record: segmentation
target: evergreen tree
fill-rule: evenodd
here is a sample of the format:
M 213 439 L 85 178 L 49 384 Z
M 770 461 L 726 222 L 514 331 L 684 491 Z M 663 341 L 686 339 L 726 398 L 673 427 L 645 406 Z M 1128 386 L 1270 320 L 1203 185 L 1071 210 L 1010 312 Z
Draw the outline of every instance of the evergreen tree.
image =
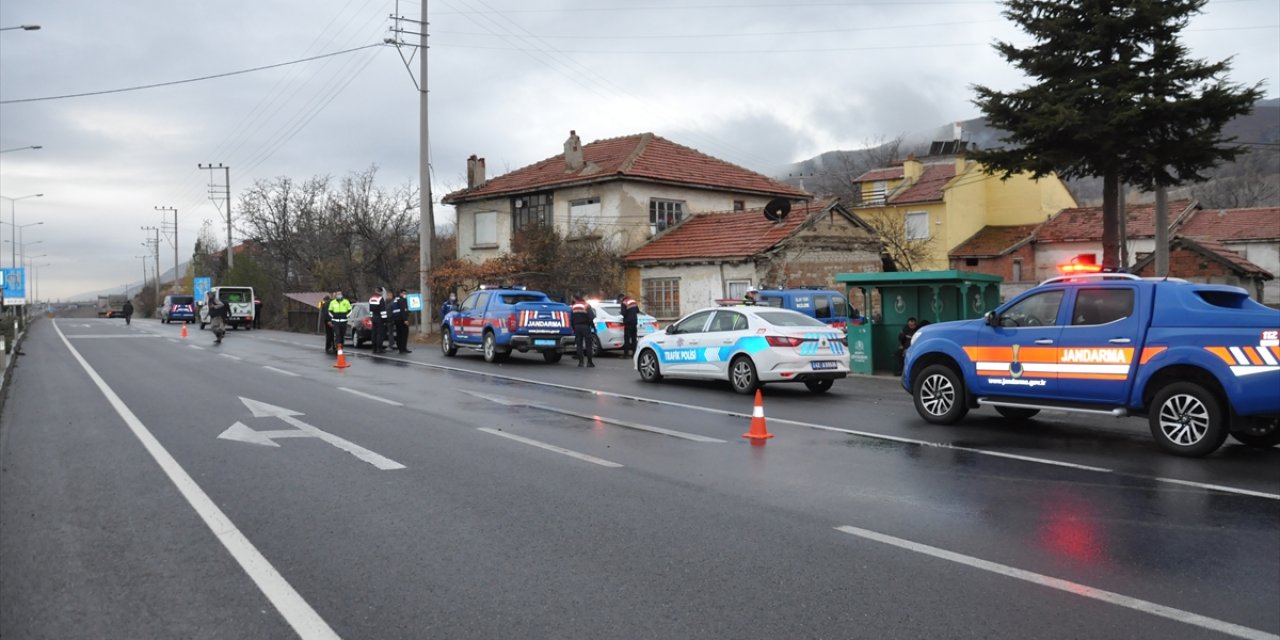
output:
M 1004 148 L 975 151 L 969 156 L 1003 178 L 1028 170 L 1035 177 L 1056 173 L 1064 178 L 1103 177 L 1103 265 L 1119 267 L 1119 194 L 1121 182 L 1148 190 L 1206 180 L 1205 171 L 1245 151 L 1220 133 L 1228 120 L 1247 113 L 1262 96 L 1261 83 L 1248 87 L 1227 81 L 1230 60 L 1211 62 L 1193 59 L 1178 37 L 1192 16 L 1199 13 L 1208 0 L 1004 0 L 1004 16 L 1017 23 L 1035 42 L 1024 49 L 1007 42 L 997 42 L 995 48 L 1034 83 L 1009 94 L 977 85 L 975 102 L 991 125 L 1008 132 Z

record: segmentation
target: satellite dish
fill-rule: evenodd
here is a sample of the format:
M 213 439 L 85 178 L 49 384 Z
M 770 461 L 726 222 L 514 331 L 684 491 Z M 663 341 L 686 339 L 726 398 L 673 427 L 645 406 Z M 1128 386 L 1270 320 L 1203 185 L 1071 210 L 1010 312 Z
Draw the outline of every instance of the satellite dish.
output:
M 784 198 L 775 198 L 767 203 L 764 209 L 764 217 L 771 222 L 781 222 L 789 213 L 791 208 L 791 204 L 789 200 Z

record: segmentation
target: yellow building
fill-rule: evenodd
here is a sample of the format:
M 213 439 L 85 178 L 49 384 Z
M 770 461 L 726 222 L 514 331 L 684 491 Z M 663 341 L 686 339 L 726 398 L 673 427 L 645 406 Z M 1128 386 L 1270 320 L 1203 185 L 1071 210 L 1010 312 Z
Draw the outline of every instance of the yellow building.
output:
M 966 160 L 963 155 L 918 161 L 912 154 L 901 165 L 872 170 L 853 180 L 858 197 L 854 203 L 858 216 L 876 225 L 876 219 L 888 224 L 877 224 L 884 236 L 898 236 L 896 239 L 901 244 L 910 246 L 920 254 L 911 264 L 899 265 L 912 270 L 944 270 L 949 268 L 948 252 L 986 227 L 1041 223 L 1060 210 L 1078 206 L 1064 183 L 1054 175 L 1032 180 L 1029 173 L 1012 176 L 1002 181 L 998 175 L 986 175 L 976 162 Z M 885 237 L 887 246 L 895 242 L 893 237 Z

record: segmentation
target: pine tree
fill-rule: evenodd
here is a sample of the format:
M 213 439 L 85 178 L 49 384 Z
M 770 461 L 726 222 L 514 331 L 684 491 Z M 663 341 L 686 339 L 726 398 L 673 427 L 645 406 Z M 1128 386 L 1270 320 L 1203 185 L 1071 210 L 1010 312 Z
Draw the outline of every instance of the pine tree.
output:
M 1024 49 L 1007 42 L 997 42 L 995 48 L 1034 83 L 1008 94 L 975 84 L 976 103 L 992 126 L 1008 132 L 1004 148 L 975 151 L 969 156 L 1003 178 L 1028 170 L 1035 178 L 1054 173 L 1064 178 L 1103 177 L 1103 265 L 1119 267 L 1119 190 L 1121 182 L 1147 190 L 1206 180 L 1205 171 L 1245 151 L 1220 132 L 1233 117 L 1249 113 L 1262 96 L 1261 83 L 1248 87 L 1227 81 L 1230 59 L 1212 63 L 1191 58 L 1178 36 L 1208 0 L 1005 0 L 1003 15 L 1018 24 L 1035 42 Z

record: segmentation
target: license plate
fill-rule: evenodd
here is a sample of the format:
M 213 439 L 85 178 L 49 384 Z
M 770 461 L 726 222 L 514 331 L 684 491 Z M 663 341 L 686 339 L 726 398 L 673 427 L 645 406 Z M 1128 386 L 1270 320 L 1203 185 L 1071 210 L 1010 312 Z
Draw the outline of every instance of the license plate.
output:
M 553 340 L 543 339 L 534 339 L 534 346 L 556 346 L 557 341 Z
M 832 361 L 815 361 L 810 363 L 813 370 L 819 370 L 837 369 L 839 365 L 838 362 Z

